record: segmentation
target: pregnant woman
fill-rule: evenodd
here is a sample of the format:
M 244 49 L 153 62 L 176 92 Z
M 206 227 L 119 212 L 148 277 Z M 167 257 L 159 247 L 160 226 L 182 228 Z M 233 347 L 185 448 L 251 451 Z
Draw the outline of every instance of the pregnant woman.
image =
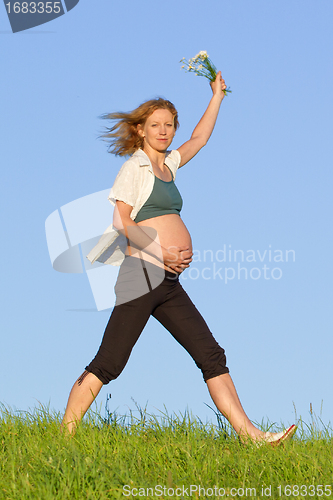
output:
M 201 370 L 211 396 L 216 406 L 230 422 L 242 441 L 266 442 L 277 444 L 291 437 L 296 429 L 295 425 L 279 433 L 264 432 L 255 427 L 244 412 L 227 367 L 224 349 L 217 343 L 204 320 L 180 284 L 179 275 L 189 266 L 192 259 L 192 244 L 190 235 L 180 216 L 182 198 L 174 182 L 177 170 L 191 160 L 207 142 L 213 130 L 224 95 L 226 86 L 220 71 L 211 86 L 213 95 L 204 114 L 194 130 L 190 139 L 176 150 L 168 151 L 178 126 L 178 114 L 172 103 L 161 98 L 145 102 L 134 111 L 127 113 L 115 113 L 105 116 L 115 121 L 115 125 L 104 135 L 110 141 L 113 154 L 132 156 L 123 165 L 114 183 L 109 199 L 115 206 L 112 231 L 116 236 L 126 242 L 119 274 L 115 288 L 116 302 L 104 334 L 102 342 L 95 357 L 75 383 L 70 394 L 62 425 L 72 433 L 103 385 L 118 377 L 123 370 L 133 348 L 150 316 L 154 316 L 188 352 Z M 119 260 L 119 244 L 108 230 L 97 246 L 88 256 L 93 262 L 97 259 L 109 263 Z

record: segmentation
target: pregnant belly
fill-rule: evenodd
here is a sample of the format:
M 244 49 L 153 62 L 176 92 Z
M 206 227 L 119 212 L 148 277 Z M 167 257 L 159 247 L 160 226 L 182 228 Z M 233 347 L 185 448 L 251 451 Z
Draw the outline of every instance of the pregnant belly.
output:
M 175 247 L 180 247 L 187 246 L 191 252 L 192 250 L 192 244 L 191 237 L 184 223 L 178 214 L 168 214 L 138 222 L 138 226 L 144 231 L 164 248 L 170 251 Z M 157 259 L 143 251 L 141 253 L 143 259 L 165 268 L 166 269 L 171 270 Z M 140 257 L 138 250 L 134 248 L 129 248 L 127 252 L 134 256 Z

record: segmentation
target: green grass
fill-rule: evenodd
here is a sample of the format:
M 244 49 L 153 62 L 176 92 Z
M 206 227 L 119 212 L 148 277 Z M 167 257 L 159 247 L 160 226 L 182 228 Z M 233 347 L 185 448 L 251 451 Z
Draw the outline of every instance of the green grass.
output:
M 57 499 L 97 499 L 156 498 L 333 498 L 332 478 L 333 448 L 333 434 L 330 426 L 325 427 L 314 417 L 309 425 L 300 421 L 297 433 L 292 441 L 278 448 L 248 446 L 241 445 L 235 435 L 219 416 L 217 426 L 203 423 L 187 414 L 151 416 L 139 407 L 138 418 L 132 413 L 125 417 L 108 413 L 104 419 L 99 413 L 90 412 L 73 438 L 67 438 L 59 431 L 60 416 L 41 407 L 29 412 L 13 412 L 4 407 L 0 413 L 0 441 L 1 445 L 0 480 L 0 498 L 17 500 L 26 499 L 50 500 Z M 327 490 L 315 490 L 310 486 L 329 485 L 332 493 Z M 297 488 L 283 490 L 288 485 L 304 486 L 297 496 Z M 270 487 L 272 493 L 266 497 L 261 490 Z

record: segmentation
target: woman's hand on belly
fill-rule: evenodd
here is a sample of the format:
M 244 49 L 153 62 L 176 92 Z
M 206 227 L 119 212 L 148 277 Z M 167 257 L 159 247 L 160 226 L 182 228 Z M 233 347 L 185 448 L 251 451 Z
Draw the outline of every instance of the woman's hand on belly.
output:
M 162 252 L 162 257 L 165 267 L 178 273 L 182 272 L 189 267 L 193 255 L 191 237 L 184 223 L 178 214 L 168 214 L 159 217 L 148 219 L 137 224 L 144 230 L 144 231 L 150 232 L 152 227 L 157 233 Z
M 162 248 L 163 259 L 165 266 L 172 269 L 178 273 L 182 272 L 187 268 L 188 268 L 192 259 L 193 253 L 190 247 L 177 247 L 173 246 L 168 248 L 169 249 Z

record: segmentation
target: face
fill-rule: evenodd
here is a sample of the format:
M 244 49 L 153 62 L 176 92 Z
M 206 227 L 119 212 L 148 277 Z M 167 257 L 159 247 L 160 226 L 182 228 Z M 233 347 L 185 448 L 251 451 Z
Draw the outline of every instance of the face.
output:
M 138 132 L 141 137 L 144 137 L 144 148 L 149 149 L 151 148 L 157 151 L 165 152 L 170 145 L 175 135 L 174 120 L 172 113 L 166 109 L 157 109 L 149 116 L 143 126 L 138 126 Z

